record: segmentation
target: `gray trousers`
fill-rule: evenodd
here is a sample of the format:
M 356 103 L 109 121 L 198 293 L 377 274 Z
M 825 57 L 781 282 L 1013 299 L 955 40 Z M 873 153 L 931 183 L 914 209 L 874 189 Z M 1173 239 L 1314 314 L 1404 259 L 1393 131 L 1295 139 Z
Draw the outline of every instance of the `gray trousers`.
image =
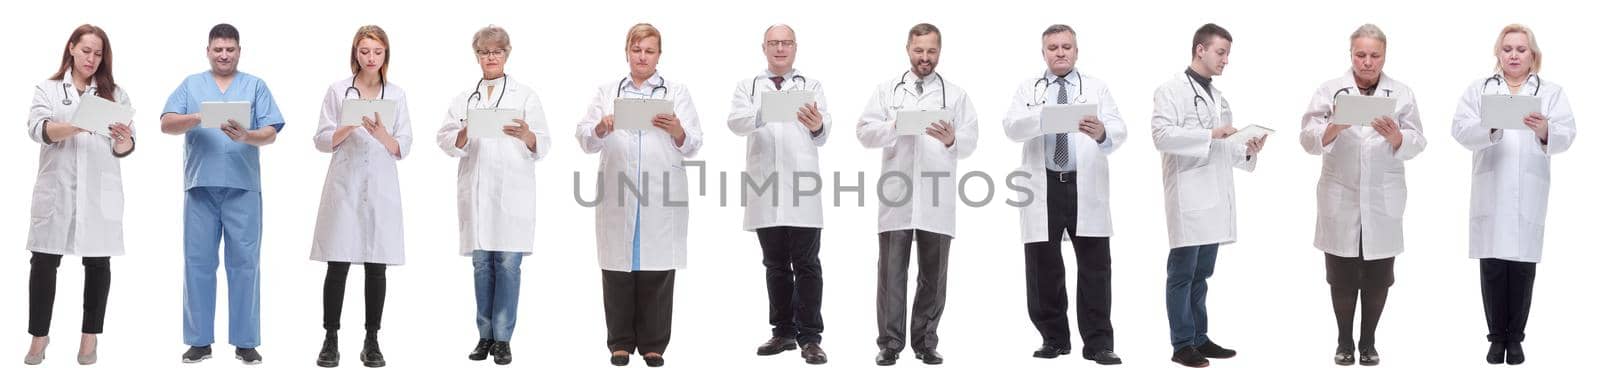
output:
M 921 352 L 934 350 L 938 343 L 937 329 L 945 306 L 947 270 L 951 240 L 951 236 L 920 230 L 898 230 L 879 233 L 880 250 L 878 266 L 877 317 L 879 336 L 876 341 L 879 348 L 899 352 L 906 346 L 906 291 L 909 265 L 913 240 L 917 247 L 918 277 L 910 324 L 911 344 L 913 351 Z

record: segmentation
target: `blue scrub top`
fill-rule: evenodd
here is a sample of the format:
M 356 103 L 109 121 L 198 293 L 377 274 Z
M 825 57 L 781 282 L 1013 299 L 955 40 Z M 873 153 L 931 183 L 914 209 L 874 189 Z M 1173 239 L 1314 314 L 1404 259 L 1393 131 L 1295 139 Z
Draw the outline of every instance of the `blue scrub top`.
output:
M 260 176 L 259 147 L 232 141 L 220 129 L 196 127 L 185 133 L 185 156 L 184 161 L 185 191 L 198 187 L 227 187 L 260 192 Z M 241 72 L 237 73 L 227 91 L 220 91 L 211 72 L 207 71 L 186 77 L 170 96 L 164 108 L 164 113 L 190 114 L 199 112 L 201 102 L 251 101 L 252 119 L 246 124 L 251 131 L 269 125 L 280 132 L 283 127 L 284 120 L 266 84 L 255 76 Z

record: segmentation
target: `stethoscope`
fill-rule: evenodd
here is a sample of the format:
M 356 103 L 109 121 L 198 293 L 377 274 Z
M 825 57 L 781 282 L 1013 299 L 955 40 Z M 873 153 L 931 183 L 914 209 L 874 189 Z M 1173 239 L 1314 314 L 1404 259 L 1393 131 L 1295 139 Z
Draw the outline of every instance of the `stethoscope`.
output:
M 1342 94 L 1350 94 L 1358 87 L 1345 87 L 1336 91 L 1333 95 L 1335 98 Z M 1385 97 L 1392 97 L 1393 89 L 1382 89 Z
M 649 93 L 645 96 L 648 98 L 654 98 L 657 90 L 661 91 L 661 95 L 664 99 L 667 96 L 669 91 L 665 85 L 664 79 L 658 75 L 655 78 L 659 84 L 651 89 Z M 619 81 L 616 92 L 616 97 L 621 99 L 624 86 L 629 80 L 631 78 L 625 77 Z M 647 78 L 647 84 L 649 81 Z
M 1194 94 L 1192 101 L 1196 115 L 1202 127 L 1211 128 L 1213 123 L 1214 118 L 1211 112 L 1210 103 L 1207 99 L 1201 96 L 1201 92 L 1196 86 L 1194 78 L 1186 75 L 1186 79 Z M 1202 115 L 1202 108 L 1204 113 Z
M 474 90 L 466 99 L 467 105 L 469 107 L 473 106 L 473 100 L 476 99 L 481 102 L 483 100 L 482 93 L 477 90 L 483 87 L 482 86 L 485 81 L 486 80 L 481 78 Z M 505 95 L 505 88 L 502 88 L 502 92 L 498 97 L 493 107 L 498 108 Z M 505 80 L 505 85 L 509 87 L 510 83 L 509 75 L 502 76 Z
M 793 82 L 799 87 L 791 90 L 805 90 L 805 86 L 807 79 L 802 75 L 797 74 L 792 78 L 788 79 L 788 81 Z M 752 78 L 751 89 L 749 97 L 753 103 L 757 85 L 764 77 L 757 76 Z M 781 85 L 774 84 L 775 90 L 781 91 Z
M 363 98 L 359 89 L 354 86 L 355 80 L 353 76 L 350 86 L 345 89 L 343 97 L 348 99 L 351 92 L 354 91 L 358 100 Z M 386 99 L 386 84 L 383 77 L 380 75 L 380 95 L 379 100 Z M 474 93 L 478 93 L 475 90 Z
M 1483 89 L 1487 90 L 1489 83 L 1494 82 L 1502 86 L 1507 86 L 1504 79 L 1501 75 L 1498 74 L 1486 79 L 1483 85 Z M 1542 79 L 1536 74 L 1530 74 L 1529 81 L 1533 81 L 1535 89 L 1532 95 L 1537 96 L 1542 86 Z
M 1029 107 L 1043 105 L 1047 103 L 1046 92 L 1050 83 L 1048 78 L 1050 75 L 1047 71 L 1045 75 L 1037 79 L 1034 84 L 1033 101 L 1038 101 L 1029 105 Z M 1087 103 L 1087 99 L 1084 94 L 1084 89 L 1082 76 L 1075 71 L 1071 71 L 1069 75 L 1077 75 L 1077 79 L 1078 93 L 1076 98 L 1071 102 L 1074 104 L 1082 104 Z M 1068 76 L 1062 76 L 1061 79 L 1066 79 Z
M 936 72 L 932 75 L 939 80 L 941 97 L 941 102 L 940 109 L 942 110 L 947 108 L 946 92 L 945 87 L 945 83 L 942 77 Z M 894 87 L 894 91 L 891 96 L 893 98 L 897 96 L 900 92 L 902 87 L 906 84 L 905 78 L 909 75 L 910 71 L 908 71 L 903 73 L 898 83 Z M 897 110 L 900 107 L 896 107 Z M 896 99 L 897 103 L 898 99 Z
M 69 90 L 69 85 L 66 83 L 61 84 L 61 88 L 63 92 L 63 97 L 62 104 L 65 106 L 70 106 L 73 102 L 71 98 L 72 96 Z M 93 94 L 97 90 L 97 86 L 89 86 L 86 90 L 84 94 Z

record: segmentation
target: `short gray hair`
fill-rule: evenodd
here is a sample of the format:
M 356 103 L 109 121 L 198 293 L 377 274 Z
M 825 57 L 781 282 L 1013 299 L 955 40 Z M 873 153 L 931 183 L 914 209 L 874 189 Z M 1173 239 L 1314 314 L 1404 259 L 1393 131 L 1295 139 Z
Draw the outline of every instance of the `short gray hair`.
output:
M 1065 32 L 1070 33 L 1076 36 L 1075 30 L 1071 27 L 1067 25 L 1061 24 L 1055 24 L 1046 28 L 1040 37 L 1047 37 L 1051 35 L 1060 33 Z
M 1352 42 L 1359 38 L 1370 38 L 1378 41 L 1386 46 L 1387 42 L 1386 36 L 1382 30 L 1376 25 L 1368 23 L 1361 26 L 1351 34 L 1350 39 Z
M 498 26 L 491 24 L 477 31 L 472 38 L 472 48 L 477 49 L 480 45 L 487 44 L 501 47 L 505 49 L 509 52 L 511 48 L 511 41 L 508 32 L 504 29 Z

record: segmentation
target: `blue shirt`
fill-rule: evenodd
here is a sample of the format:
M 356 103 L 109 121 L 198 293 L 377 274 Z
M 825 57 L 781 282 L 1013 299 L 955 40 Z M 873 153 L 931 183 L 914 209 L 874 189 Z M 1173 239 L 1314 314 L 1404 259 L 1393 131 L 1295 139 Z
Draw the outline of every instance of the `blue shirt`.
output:
M 201 187 L 227 187 L 260 192 L 260 176 L 259 147 L 233 141 L 218 129 L 195 126 L 185 134 L 185 155 L 184 160 L 185 190 Z M 250 122 L 242 122 L 252 131 L 268 125 L 279 131 L 283 128 L 284 120 L 266 84 L 257 77 L 241 72 L 236 73 L 227 91 L 220 91 L 212 73 L 208 71 L 186 77 L 169 97 L 163 113 L 191 114 L 199 112 L 201 102 L 251 101 L 252 116 Z

